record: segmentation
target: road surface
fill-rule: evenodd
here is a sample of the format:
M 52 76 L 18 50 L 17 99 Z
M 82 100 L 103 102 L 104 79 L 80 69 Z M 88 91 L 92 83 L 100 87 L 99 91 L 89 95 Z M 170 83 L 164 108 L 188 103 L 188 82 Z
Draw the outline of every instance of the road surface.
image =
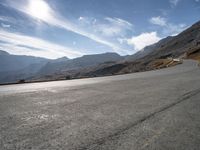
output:
M 176 149 L 187 150 L 199 150 L 200 146 L 200 69 L 195 61 L 186 61 L 181 65 L 159 70 L 118 76 L 76 80 L 12 85 L 0 86 L 0 150 L 25 150 L 29 149 L 38 150 L 135 150 L 153 150 L 157 149 L 162 150 Z

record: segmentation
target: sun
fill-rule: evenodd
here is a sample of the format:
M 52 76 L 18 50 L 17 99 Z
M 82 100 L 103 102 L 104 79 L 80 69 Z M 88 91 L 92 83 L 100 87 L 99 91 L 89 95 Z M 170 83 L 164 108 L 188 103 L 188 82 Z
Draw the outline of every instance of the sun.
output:
M 48 19 L 48 18 L 50 15 L 49 9 L 50 11 L 48 4 L 43 0 L 29 0 L 28 10 L 30 15 L 36 18 L 41 20 L 45 20 Z

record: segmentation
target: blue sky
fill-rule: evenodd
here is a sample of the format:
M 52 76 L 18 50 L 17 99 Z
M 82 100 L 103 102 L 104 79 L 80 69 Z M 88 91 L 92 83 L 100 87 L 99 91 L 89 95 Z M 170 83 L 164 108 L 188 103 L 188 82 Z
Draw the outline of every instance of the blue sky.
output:
M 165 37 L 176 35 L 194 23 L 200 20 L 200 0 L 0 0 L 0 49 L 7 51 L 10 53 L 18 55 L 29 55 L 50 58 L 57 58 L 65 56 L 73 58 L 88 54 L 93 54 L 109 52 L 116 52 L 122 55 L 132 54 L 142 49 L 146 46 L 154 43 Z

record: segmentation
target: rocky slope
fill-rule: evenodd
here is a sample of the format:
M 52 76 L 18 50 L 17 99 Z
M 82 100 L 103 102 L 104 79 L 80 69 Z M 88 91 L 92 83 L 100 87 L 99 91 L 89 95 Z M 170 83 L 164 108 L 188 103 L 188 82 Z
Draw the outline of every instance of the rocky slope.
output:
M 60 73 L 71 70 L 78 70 L 83 69 L 89 67 L 95 66 L 100 64 L 103 63 L 110 61 L 111 62 L 117 62 L 123 59 L 123 57 L 115 53 L 103 53 L 105 54 L 87 55 L 77 58 L 60 62 L 51 62 L 47 63 L 44 67 L 43 66 L 37 74 L 40 75 L 48 75 L 56 73 Z
M 126 58 L 125 61 L 107 65 L 101 66 L 96 67 L 96 68 L 85 70 L 81 72 L 78 73 L 78 76 L 89 76 L 87 77 L 98 76 L 110 75 L 119 74 L 130 73 L 134 72 L 145 71 L 155 69 L 153 62 L 155 62 L 158 60 L 169 61 L 165 59 L 182 58 L 182 57 L 187 58 L 195 58 L 200 60 L 199 53 L 200 53 L 199 48 L 200 50 L 200 21 L 199 21 L 178 35 L 173 37 L 168 37 L 162 40 L 157 43 L 147 47 L 133 55 Z M 162 62 L 163 64 L 166 62 Z
M 27 56 L 19 56 L 11 55 L 4 51 L 0 51 L 0 63 L 1 67 L 0 82 L 15 82 L 22 78 L 31 81 L 52 80 L 67 79 L 76 78 L 93 77 L 100 76 L 113 75 L 136 72 L 144 71 L 161 68 L 169 65 L 174 65 L 173 58 L 190 58 L 195 59 L 200 61 L 200 21 L 199 21 L 178 35 L 173 37 L 168 37 L 154 44 L 147 47 L 133 55 L 125 57 L 123 57 L 115 53 L 109 53 L 92 55 L 88 55 L 81 57 L 73 59 L 69 59 L 65 57 L 55 60 L 47 60 L 42 58 L 38 58 Z
M 124 59 L 125 58 L 115 53 L 108 53 L 92 55 L 86 55 L 78 58 L 72 59 L 66 58 L 68 57 L 64 57 L 54 60 L 52 60 L 41 58 L 29 56 L 25 56 L 11 55 L 8 53 L 4 51 L 0 51 L 0 83 L 18 82 L 20 80 L 27 80 L 40 79 L 44 80 L 48 79 L 48 75 L 49 76 L 53 77 L 51 79 L 55 78 L 58 79 L 66 73 L 66 71 L 70 71 L 77 70 L 74 72 L 77 72 L 86 68 L 93 67 L 97 66 L 103 63 L 110 62 L 116 63 L 117 62 Z

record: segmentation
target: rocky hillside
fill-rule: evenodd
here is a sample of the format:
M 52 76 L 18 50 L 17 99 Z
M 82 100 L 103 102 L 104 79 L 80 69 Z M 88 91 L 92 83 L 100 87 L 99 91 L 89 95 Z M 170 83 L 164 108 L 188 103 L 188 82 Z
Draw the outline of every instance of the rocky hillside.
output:
M 165 38 L 154 44 L 146 47 L 143 49 L 137 52 L 133 55 L 127 56 L 126 61 L 134 61 L 142 58 L 148 55 L 154 51 L 156 49 L 157 49 L 161 48 L 165 45 L 171 40 L 174 38 L 172 36 L 168 36 L 170 37 Z
M 77 74 L 78 77 L 83 76 L 100 76 L 109 75 L 120 74 L 136 72 L 145 71 L 155 69 L 157 69 L 153 66 L 155 66 L 154 62 L 160 62 L 161 66 L 165 67 L 164 66 L 165 62 L 167 62 L 174 58 L 194 58 L 198 60 L 200 60 L 200 55 L 199 57 L 200 49 L 200 21 L 199 21 L 178 35 L 173 37 L 168 37 L 162 40 L 157 43 L 150 46 L 146 47 L 142 50 L 131 56 L 128 56 L 125 61 L 107 65 L 99 66 L 95 68 L 86 70 Z
M 11 55 L 8 53 L 4 51 L 0 51 L 0 66 L 1 64 L 0 73 L 0 83 L 4 83 L 17 82 L 23 79 L 24 80 L 42 79 L 46 80 L 48 76 L 52 76 L 57 79 L 60 75 L 64 75 L 66 71 L 68 71 L 77 70 L 74 72 L 77 72 L 86 68 L 93 67 L 95 67 L 103 63 L 110 62 L 115 63 L 124 59 L 125 58 L 115 53 L 108 53 L 92 55 L 86 55 L 78 58 L 72 59 L 70 59 L 66 57 L 59 58 L 55 60 L 52 60 L 41 58 L 29 56 L 25 56 Z
M 5 82 L 16 82 L 22 78 L 28 81 L 54 80 L 65 79 L 78 78 L 91 77 L 121 74 L 152 70 L 153 69 L 157 69 L 177 64 L 177 61 L 173 61 L 178 58 L 189 58 L 194 59 L 200 61 L 200 22 L 198 22 L 193 25 L 178 35 L 173 37 L 168 37 L 154 44 L 147 47 L 133 55 L 129 56 L 123 57 L 115 53 L 110 53 L 91 55 L 87 55 L 77 58 L 73 59 L 69 59 L 65 57 L 55 60 L 47 60 L 42 58 L 38 58 L 29 56 L 19 56 L 11 55 L 4 51 L 0 51 L 0 65 L 2 66 L 0 69 L 0 83 Z
M 48 75 L 56 73 L 60 73 L 71 70 L 78 70 L 83 69 L 88 67 L 92 67 L 106 62 L 117 62 L 125 58 L 121 56 L 116 53 L 103 53 L 105 54 L 87 55 L 77 58 L 69 60 L 61 61 L 63 62 L 58 62 L 56 61 L 47 63 L 44 67 L 43 66 L 37 74 L 38 75 Z

